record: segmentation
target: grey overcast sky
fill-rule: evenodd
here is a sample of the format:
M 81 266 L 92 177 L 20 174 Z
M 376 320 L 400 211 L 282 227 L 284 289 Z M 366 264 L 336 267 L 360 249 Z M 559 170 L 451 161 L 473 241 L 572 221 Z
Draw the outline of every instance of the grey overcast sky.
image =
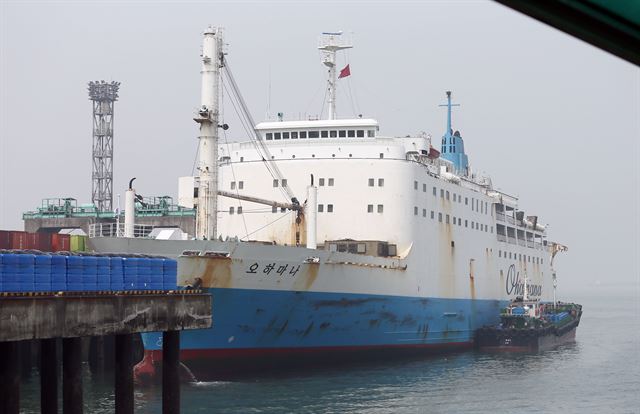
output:
M 144 195 L 177 195 L 177 177 L 191 174 L 196 148 L 197 127 L 191 116 L 199 101 L 201 33 L 208 24 L 225 27 L 229 63 L 256 121 L 264 120 L 269 100 L 272 113 L 283 112 L 287 118 L 319 114 L 322 108 L 324 73 L 316 46 L 320 32 L 342 30 L 350 34 L 355 46 L 339 63 L 350 63 L 352 76 L 340 84 L 338 116 L 361 114 L 379 119 L 382 134 L 403 135 L 427 131 L 438 141 L 445 130 L 444 91 L 450 88 L 457 103 L 453 118 L 454 128 L 461 130 L 473 168 L 490 173 L 497 188 L 520 196 L 520 207 L 550 224 L 549 237 L 567 244 L 571 251 L 557 262 L 561 274 L 578 283 L 638 282 L 640 155 L 640 73 L 637 67 L 503 6 L 489 1 L 333 2 L 187 2 L 85 1 L 49 2 L 1 0 L 0 9 L 0 229 L 22 229 L 21 212 L 37 208 L 43 198 L 71 196 L 86 204 L 91 200 L 91 107 L 85 87 L 88 80 L 116 80 L 122 82 L 115 120 L 114 193 L 123 193 L 130 177 L 137 176 L 137 190 Z M 227 107 L 228 136 L 234 141 L 247 138 Z

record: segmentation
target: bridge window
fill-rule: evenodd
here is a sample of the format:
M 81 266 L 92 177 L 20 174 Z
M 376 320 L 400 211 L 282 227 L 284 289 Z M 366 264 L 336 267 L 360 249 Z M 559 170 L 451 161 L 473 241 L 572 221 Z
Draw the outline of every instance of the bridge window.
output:
M 439 222 L 442 222 L 443 219 L 442 214 L 440 211 L 438 214 L 438 218 Z
M 364 130 L 357 130 L 357 137 L 364 137 Z
M 289 132 L 284 132 L 282 133 L 283 139 L 289 139 Z
M 272 140 L 273 138 L 273 134 L 271 133 L 266 133 L 266 140 Z
M 307 137 L 307 131 L 300 131 L 299 136 L 300 134 L 300 139 L 306 139 Z
M 340 130 L 338 131 L 338 135 L 341 139 L 342 138 L 346 137 L 346 130 Z
M 351 138 L 355 137 L 355 130 L 349 130 L 347 131 L 347 135 L 350 139 Z
M 319 136 L 319 132 L 317 131 L 309 131 L 308 135 L 310 139 L 311 138 L 318 138 Z
M 274 132 L 274 139 L 276 140 L 280 140 L 281 138 L 281 134 L 280 132 L 276 132 L 275 134 Z
M 291 131 L 291 139 L 298 139 L 298 133 L 297 131 L 293 131 L 292 133 Z
M 375 131 L 373 130 L 368 130 L 367 132 L 367 136 L 370 138 L 375 137 Z
M 321 132 L 321 138 L 327 138 L 328 136 L 328 131 L 324 130 L 322 131 Z
M 336 138 L 337 136 L 337 131 L 333 130 L 329 131 L 329 136 L 332 138 Z

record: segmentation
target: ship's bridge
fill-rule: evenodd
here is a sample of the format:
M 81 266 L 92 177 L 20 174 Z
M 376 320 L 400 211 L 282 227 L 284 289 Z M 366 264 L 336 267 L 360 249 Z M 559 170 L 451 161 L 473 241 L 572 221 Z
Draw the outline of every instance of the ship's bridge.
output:
M 264 140 L 269 141 L 297 139 L 347 138 L 375 138 L 379 129 L 379 125 L 377 121 L 373 119 L 359 119 L 324 120 L 288 121 L 266 122 L 259 123 L 256 127 Z

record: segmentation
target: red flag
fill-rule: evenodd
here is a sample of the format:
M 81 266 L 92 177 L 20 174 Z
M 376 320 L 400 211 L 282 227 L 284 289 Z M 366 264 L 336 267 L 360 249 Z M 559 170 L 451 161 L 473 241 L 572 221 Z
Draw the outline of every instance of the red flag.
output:
M 345 77 L 350 76 L 350 68 L 348 63 L 347 66 L 342 69 L 339 74 L 338 79 Z

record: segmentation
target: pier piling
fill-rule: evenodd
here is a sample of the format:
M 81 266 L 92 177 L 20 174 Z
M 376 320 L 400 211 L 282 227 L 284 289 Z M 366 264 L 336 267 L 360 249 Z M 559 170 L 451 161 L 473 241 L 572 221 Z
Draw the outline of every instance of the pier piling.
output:
M 57 338 L 49 338 L 40 340 L 41 347 L 40 354 L 40 364 L 41 414 L 58 414 L 58 400 L 57 396 L 58 382 L 58 377 L 57 342 Z
M 180 331 L 167 331 L 163 333 L 163 353 L 162 382 L 163 414 L 175 414 L 180 412 L 180 388 L 179 365 L 180 335 Z
M 0 395 L 2 398 L 0 401 L 0 413 L 5 414 L 19 414 L 20 382 L 20 362 L 19 349 L 20 343 L 16 341 L 0 342 Z
M 133 414 L 134 410 L 134 400 L 133 393 L 134 389 L 132 356 L 133 354 L 133 334 L 123 334 L 115 336 L 115 414 Z
M 77 337 L 63 339 L 63 412 L 66 414 L 81 414 L 83 410 L 82 379 L 81 364 L 81 338 Z

